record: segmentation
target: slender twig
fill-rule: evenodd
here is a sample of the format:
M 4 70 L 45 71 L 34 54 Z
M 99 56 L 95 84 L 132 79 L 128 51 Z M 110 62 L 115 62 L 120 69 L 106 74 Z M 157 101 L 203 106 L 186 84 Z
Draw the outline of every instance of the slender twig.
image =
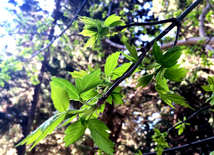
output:
M 142 53 L 140 55 L 138 60 L 135 64 L 133 63 L 123 75 L 115 81 L 115 82 L 109 89 L 102 97 L 98 99 L 97 106 L 103 105 L 105 101 L 108 97 L 119 84 L 124 80 L 131 75 L 140 64 L 144 58 L 146 54 L 150 49 L 154 43 L 155 39 L 157 41 L 161 39 L 164 36 L 173 28 L 176 26 L 177 26 L 178 21 L 180 23 L 195 7 L 203 1 L 204 0 L 197 0 L 191 5 L 177 18 L 176 18 L 175 22 L 174 22 L 171 24 L 163 31 L 156 37 L 151 41 L 147 43 L 144 47 L 141 48 Z
M 198 110 L 198 111 L 195 112 L 189 117 L 187 119 L 180 122 L 174 126 L 168 129 L 167 133 L 168 133 L 173 130 L 178 126 L 183 123 L 187 122 L 197 114 L 201 112 L 202 111 L 206 110 L 207 109 L 211 109 L 209 108 L 213 109 L 214 107 L 214 106 L 207 106 L 203 108 Z
M 121 31 L 126 28 L 134 26 L 143 26 L 154 25 L 166 23 L 171 22 L 176 22 L 176 18 L 172 18 L 168 19 L 159 21 L 151 22 L 139 23 L 135 23 L 129 24 L 122 26 L 118 26 L 116 27 L 117 31 Z
M 166 149 L 162 152 L 164 153 L 169 152 L 176 151 L 186 148 L 196 145 L 199 145 L 206 142 L 213 141 L 214 139 L 214 135 L 213 137 L 205 138 L 207 139 L 200 140 L 193 142 L 192 142 L 188 144 L 183 145 L 178 147 L 174 147 L 169 149 Z M 145 153 L 142 155 L 154 155 L 158 152 L 152 152 L 150 153 Z
M 58 35 L 49 42 L 51 43 L 46 44 L 48 45 L 42 48 L 38 51 L 31 55 L 32 56 L 26 59 L 24 59 L 24 61 L 28 60 L 34 57 L 40 53 L 45 50 L 52 45 L 55 40 L 62 36 L 65 32 L 66 31 L 69 29 L 73 22 L 77 17 L 78 15 L 82 10 L 86 4 L 88 0 L 85 0 L 82 4 L 78 11 L 76 13 L 72 20 L 68 23 L 67 27 Z
M 179 24 L 178 22 L 176 35 L 172 48 L 177 44 L 178 39 L 181 26 L 180 22 Z

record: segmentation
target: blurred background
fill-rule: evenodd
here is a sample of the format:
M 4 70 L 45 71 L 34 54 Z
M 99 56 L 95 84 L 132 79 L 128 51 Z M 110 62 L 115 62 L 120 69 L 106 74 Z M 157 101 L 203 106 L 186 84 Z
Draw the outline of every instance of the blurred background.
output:
M 34 53 L 47 46 L 69 23 L 83 3 L 84 0 L 0 0 L 0 7 L 0 129 L 0 155 L 63 155 L 78 154 L 82 155 L 104 154 L 95 146 L 91 137 L 87 133 L 75 143 L 66 148 L 63 141 L 65 128 L 59 128 L 39 143 L 32 151 L 28 152 L 29 146 L 22 146 L 15 148 L 16 144 L 51 116 L 55 110 L 52 103 L 49 83 L 52 76 L 63 78 L 75 83 L 68 71 L 85 70 L 88 64 L 95 68 L 103 68 L 107 57 L 117 51 L 126 51 L 121 41 L 123 39 L 139 48 L 159 34 L 168 24 L 140 27 L 131 27 L 119 34 L 102 39 L 101 46 L 83 49 L 88 38 L 79 35 L 85 25 L 77 19 L 73 22 L 71 27 L 47 49 L 34 56 Z M 178 119 L 183 120 L 184 116 L 188 117 L 195 112 L 188 108 L 176 105 L 174 110 L 161 100 L 155 89 L 154 80 L 144 89 L 135 88 L 137 79 L 154 71 L 153 69 L 146 69 L 133 75 L 121 84 L 124 104 L 119 106 L 107 104 L 104 113 L 99 118 L 111 129 L 110 138 L 115 144 L 115 154 L 121 155 L 136 154 L 139 150 L 143 153 L 153 152 L 156 145 L 151 138 L 154 133 L 153 129 L 157 128 L 163 133 L 178 122 Z M 214 5 L 213 1 L 206 1 L 191 12 L 183 21 L 179 35 L 179 40 L 184 40 L 181 44 L 182 54 L 179 63 L 188 70 L 187 77 L 181 82 L 168 82 L 169 86 L 172 91 L 184 97 L 189 105 L 197 110 L 208 105 L 205 101 L 211 94 L 204 91 L 200 86 L 207 85 L 206 78 L 214 75 L 213 55 L 214 51 L 212 45 L 214 45 Z M 101 20 L 105 20 L 108 16 L 115 14 L 122 17 L 123 21 L 127 24 L 134 22 L 150 22 L 179 16 L 194 0 L 96 0 L 88 0 L 85 6 L 79 15 Z M 213 112 L 206 110 L 198 114 L 190 120 L 190 124 L 182 134 L 178 136 L 178 130 L 173 130 L 166 139 L 170 147 L 176 147 L 199 140 L 214 136 L 213 123 Z M 208 154 L 214 150 L 214 141 L 208 141 L 197 146 L 193 146 L 168 153 L 169 154 L 195 154 Z M 171 43 L 175 39 L 176 29 L 174 29 L 157 43 L 162 46 L 163 51 L 170 48 L 167 43 Z M 143 62 L 145 68 L 155 62 L 152 52 L 149 52 Z M 77 109 L 81 106 L 78 102 L 71 101 L 71 105 Z M 121 56 L 119 62 L 121 64 L 129 61 Z M 195 42 L 187 43 L 193 38 Z M 206 42 L 203 38 L 207 37 Z

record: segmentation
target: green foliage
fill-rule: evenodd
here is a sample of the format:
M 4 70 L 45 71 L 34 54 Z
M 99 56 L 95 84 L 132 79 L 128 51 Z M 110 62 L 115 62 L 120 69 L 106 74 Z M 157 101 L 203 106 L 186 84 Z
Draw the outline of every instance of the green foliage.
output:
M 176 64 L 178 59 L 180 58 L 181 54 L 181 50 L 180 48 L 176 46 L 176 47 L 173 48 L 167 51 L 163 56 L 163 58 L 161 62 L 159 63 L 165 68 L 169 68 L 175 65 Z
M 214 76 L 212 77 L 208 76 L 207 80 L 209 84 L 210 85 L 201 86 L 204 90 L 208 92 L 212 92 L 211 98 L 210 96 L 206 101 L 206 102 L 210 101 L 210 105 L 213 106 L 214 104 Z
M 181 122 L 182 121 L 178 119 L 179 122 L 178 121 L 175 125 L 179 124 L 179 125 L 174 128 L 178 129 L 178 135 L 181 135 L 183 132 L 186 126 L 187 125 L 191 125 L 188 123 L 184 122 L 180 124 L 179 123 Z M 187 120 L 186 119 L 186 117 L 184 117 L 183 121 Z
M 117 52 L 109 56 L 106 60 L 106 62 L 104 70 L 106 76 L 112 75 L 111 74 L 115 68 L 118 64 L 117 61 L 119 57 L 120 53 L 121 52 Z
M 142 77 L 138 79 L 138 83 L 136 87 L 141 87 L 141 89 L 145 87 L 149 84 L 152 79 L 154 75 L 155 74 L 150 74 L 148 75 L 142 76 Z
M 114 149 L 114 144 L 110 141 L 108 137 L 109 137 L 109 135 L 106 131 L 110 130 L 108 128 L 103 122 L 96 119 L 91 119 L 88 124 L 88 127 L 91 133 L 92 137 L 92 138 L 97 146 L 105 152 L 105 153 L 113 155 L 114 150 L 113 147 Z
M 84 49 L 88 47 L 93 45 L 96 41 L 97 39 L 97 46 L 99 46 L 101 42 L 101 37 L 103 37 L 109 34 L 112 30 L 111 28 L 116 26 L 123 25 L 124 25 L 124 22 L 119 19 L 122 17 L 117 16 L 114 14 L 110 16 L 103 22 L 102 22 L 99 20 L 91 19 L 93 18 L 83 17 L 79 16 L 79 19 L 84 22 L 85 25 L 82 32 L 78 33 L 84 36 L 89 36 L 90 38 L 87 42 L 84 47 Z
M 163 54 L 161 50 L 160 51 L 160 47 L 158 46 L 156 41 L 155 40 L 152 51 L 154 55 L 155 59 L 157 63 L 161 63 L 163 58 Z
M 155 147 L 155 151 L 157 151 L 157 155 L 162 155 L 162 153 L 164 150 L 164 148 L 171 148 L 167 145 L 169 144 L 166 142 L 165 136 L 166 138 L 168 134 L 166 132 L 162 133 L 157 129 L 154 129 L 155 133 L 152 137 L 153 141 L 157 143 L 157 146 Z
M 69 126 L 66 130 L 66 132 L 65 130 L 66 136 L 64 138 L 65 143 L 65 147 L 69 146 L 71 144 L 75 143 L 84 133 L 87 127 L 87 126 L 82 124 L 80 120 L 78 121 L 77 121 Z

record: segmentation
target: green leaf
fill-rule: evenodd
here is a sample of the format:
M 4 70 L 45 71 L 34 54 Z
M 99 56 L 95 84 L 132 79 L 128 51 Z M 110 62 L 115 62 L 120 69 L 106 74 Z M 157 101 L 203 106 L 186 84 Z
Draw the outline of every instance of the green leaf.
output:
M 66 136 L 64 138 L 65 143 L 65 147 L 69 146 L 69 145 L 74 143 L 83 135 L 85 131 L 87 126 L 82 124 L 80 120 L 78 121 L 77 121 L 69 126 L 66 130 L 66 132 L 65 130 Z
M 77 89 L 76 89 L 72 83 L 64 79 L 60 78 L 52 77 L 51 80 L 52 78 L 52 82 L 54 85 L 66 88 L 67 92 L 69 96 L 69 99 L 76 100 L 80 99 L 79 98 L 79 93 Z
M 185 98 L 179 95 L 175 94 L 166 94 L 163 96 L 167 99 L 168 99 L 173 102 L 177 104 L 191 108 L 193 111 L 194 109 L 187 104 L 186 103 Z
M 167 80 L 168 79 L 172 81 L 175 81 L 178 82 L 183 80 L 181 79 L 185 77 L 187 72 L 189 71 L 187 70 L 183 67 L 179 68 L 180 64 L 177 64 L 172 67 L 166 69 L 164 76 Z
M 157 40 L 155 40 L 152 51 L 154 55 L 155 59 L 157 63 L 161 63 L 161 62 L 163 58 L 163 54 L 161 50 L 156 41 Z
M 39 127 L 42 133 L 39 136 L 33 145 L 30 150 L 32 150 L 35 146 L 36 145 L 49 134 L 52 133 L 53 130 L 61 123 L 64 118 L 66 114 L 64 112 L 63 114 L 59 116 L 60 115 L 55 115 L 50 118 Z
M 101 121 L 96 119 L 91 119 L 88 124 L 88 127 L 91 133 L 92 137 L 92 138 L 97 146 L 106 153 L 112 155 L 113 155 L 114 150 L 113 147 L 114 149 L 114 145 L 108 138 L 109 134 L 105 131 L 108 130 L 109 130 L 107 126 Z
M 182 126 L 181 126 L 178 131 L 178 135 L 181 135 L 183 133 L 184 129 Z
M 214 85 L 214 76 L 212 77 L 208 76 L 208 79 L 207 80 L 210 85 Z
M 155 74 L 151 74 L 149 75 L 145 75 L 138 79 L 138 83 L 136 87 L 141 87 L 141 89 L 145 87 L 149 84 L 152 79 L 154 75 Z
M 93 34 L 95 35 L 91 36 L 91 38 L 89 38 L 84 47 L 84 49 L 85 49 L 90 46 L 91 46 L 95 43 L 97 38 L 97 34 Z
M 66 92 L 65 88 L 62 88 L 56 85 L 52 82 L 50 82 L 51 86 L 51 97 L 53 101 L 54 106 L 59 112 L 63 112 L 68 110 L 69 106 L 69 97 L 67 91 Z
M 202 88 L 203 89 L 208 92 L 212 92 L 212 91 L 209 86 L 204 85 L 206 86 L 201 86 Z
M 111 95 L 113 100 L 116 105 L 120 104 L 121 106 L 123 104 L 122 95 L 120 93 L 112 92 Z
M 132 57 L 136 60 L 138 60 L 138 56 L 137 51 L 134 45 L 132 45 L 132 48 L 127 42 L 123 42 L 124 46 L 125 45 L 129 52 Z
M 107 103 L 112 104 L 112 99 L 113 101 L 111 94 L 110 94 L 106 100 L 106 102 L 109 102 Z
M 109 27 L 122 26 L 126 24 L 122 21 L 117 21 L 115 22 L 114 22 L 110 25 L 109 26 Z
M 131 63 L 126 63 L 122 65 L 123 66 L 118 67 L 114 70 L 112 70 L 114 71 L 110 74 L 113 75 L 112 80 L 118 79 L 117 78 L 122 76 L 127 70 L 131 65 Z
M 79 34 L 85 36 L 89 36 L 90 37 L 97 34 L 97 31 L 93 31 L 86 29 L 85 29 L 81 32 L 77 34 Z
M 166 92 L 169 92 L 169 88 L 167 84 L 167 80 L 165 78 L 161 78 L 159 77 L 163 75 L 162 74 L 158 74 L 156 77 L 156 81 L 158 81 L 157 84 L 158 85 L 162 87 Z
M 77 78 L 77 77 L 81 78 L 85 76 L 86 75 L 88 75 L 88 73 L 83 70 L 79 70 L 81 71 L 67 72 L 71 74 L 73 78 Z
M 87 75 L 86 75 L 82 78 L 76 78 L 75 82 L 76 86 L 77 89 L 80 94 L 89 90 L 96 87 L 98 85 L 103 81 L 101 79 L 100 81 L 100 76 L 101 72 L 99 68 L 98 70 L 95 71 Z
M 181 55 L 182 53 L 181 54 L 181 50 L 180 48 L 176 46 L 177 47 L 173 47 L 175 48 L 168 50 L 163 56 L 163 60 L 162 58 L 161 65 L 165 68 L 169 68 L 173 66 L 177 63 L 177 61 Z
M 110 16 L 105 20 L 104 25 L 112 27 L 114 27 L 114 25 L 116 26 L 119 26 L 114 24 L 113 26 L 112 24 L 115 22 L 121 21 L 120 20 L 121 17 L 115 15 L 117 14 L 114 14 Z M 118 22 L 118 24 L 119 24 L 119 23 Z
M 62 127 L 66 125 L 72 121 L 77 115 L 78 114 L 69 114 L 69 117 L 71 118 L 66 119 L 58 128 Z M 67 116 L 66 114 L 65 118 Z
M 117 52 L 115 53 L 111 54 L 113 55 L 108 56 L 107 60 L 106 61 L 105 68 L 104 66 L 104 71 L 106 76 L 110 75 L 114 69 L 118 64 L 118 61 L 117 63 L 120 53 L 121 52 Z
M 94 90 L 91 90 L 81 93 L 80 97 L 84 100 L 88 100 L 91 99 L 97 95 L 98 95 L 98 92 Z
M 136 59 L 124 53 L 122 53 L 123 56 L 130 61 L 134 63 L 138 62 L 137 61 Z
M 159 94 L 161 98 L 165 103 L 174 108 L 174 106 L 172 104 L 170 100 L 165 97 L 165 93 L 166 95 L 167 93 L 166 89 L 160 86 L 161 85 L 156 85 L 155 88 Z M 167 87 L 168 87 L 168 86 L 167 85 Z

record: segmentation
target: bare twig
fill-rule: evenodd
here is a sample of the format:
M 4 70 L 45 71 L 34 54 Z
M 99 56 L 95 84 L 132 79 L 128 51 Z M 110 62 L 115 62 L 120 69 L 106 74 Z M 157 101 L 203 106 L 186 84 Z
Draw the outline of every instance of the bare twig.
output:
M 46 49 L 52 45 L 55 40 L 62 36 L 65 32 L 66 31 L 69 29 L 73 22 L 77 17 L 77 15 L 81 12 L 88 0 L 85 0 L 82 4 L 78 11 L 76 13 L 72 20 L 71 20 L 65 29 L 58 35 L 49 42 L 51 43 L 46 44 L 48 45 L 42 48 L 38 51 L 33 54 L 32 55 L 32 56 L 26 59 L 24 59 L 24 61 L 28 60 L 34 57 Z
M 214 139 L 214 135 L 213 137 L 205 138 L 207 139 L 200 140 L 193 142 L 192 142 L 188 144 L 183 145 L 178 147 L 174 147 L 169 149 L 166 149 L 162 152 L 164 153 L 168 152 L 177 151 L 182 149 L 187 148 L 194 145 L 195 147 L 195 145 L 199 145 L 206 142 L 213 141 Z M 158 152 L 152 152 L 150 153 L 145 153 L 142 155 L 154 155 Z
M 202 111 L 206 110 L 207 109 L 214 109 L 214 106 L 207 106 L 203 108 L 198 110 L 198 111 L 195 112 L 189 117 L 187 119 L 180 122 L 174 126 L 168 129 L 167 133 L 168 133 L 173 130 L 178 126 L 183 123 L 187 122 L 197 114 L 201 112 Z

